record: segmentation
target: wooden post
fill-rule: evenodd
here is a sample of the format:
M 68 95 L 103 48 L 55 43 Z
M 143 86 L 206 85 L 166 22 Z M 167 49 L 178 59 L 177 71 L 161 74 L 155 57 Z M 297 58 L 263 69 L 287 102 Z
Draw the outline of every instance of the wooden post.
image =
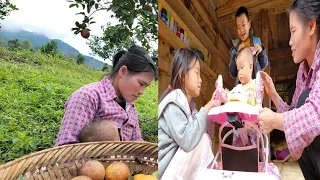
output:
M 268 10 L 264 9 L 262 9 L 261 16 L 261 29 L 262 31 L 261 36 L 262 34 L 261 40 L 264 47 L 266 51 L 267 57 L 268 55 L 269 48 L 268 45 L 268 36 L 269 32 L 268 27 L 270 27 L 269 23 L 268 14 Z M 263 106 L 269 108 L 271 108 L 271 100 L 267 95 L 265 91 L 264 95 Z M 271 65 L 269 61 L 269 64 L 267 68 L 266 67 L 265 72 L 269 74 L 270 76 L 270 67 Z M 270 132 L 268 135 L 269 143 L 269 147 L 270 145 Z M 271 161 L 271 157 L 269 155 L 269 162 Z
M 267 57 L 268 55 L 268 35 L 269 31 L 268 26 L 269 21 L 268 18 L 268 10 L 264 9 L 262 9 L 261 15 L 262 19 L 261 22 L 262 28 L 261 26 L 262 34 L 261 32 L 262 37 L 261 38 L 262 44 L 264 47 L 266 51 Z M 264 95 L 263 106 L 266 107 L 271 108 L 271 101 L 269 97 L 268 97 L 266 93 Z M 270 61 L 269 64 L 265 71 L 266 72 L 270 75 Z

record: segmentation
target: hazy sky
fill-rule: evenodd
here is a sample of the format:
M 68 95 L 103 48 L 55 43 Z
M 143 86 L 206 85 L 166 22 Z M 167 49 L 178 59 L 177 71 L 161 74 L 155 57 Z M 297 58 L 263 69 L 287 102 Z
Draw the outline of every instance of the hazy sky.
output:
M 81 22 L 83 17 L 82 15 L 74 15 L 82 10 L 82 8 L 69 8 L 70 3 L 65 0 L 11 0 L 11 3 L 16 5 L 20 10 L 11 12 L 10 16 L 5 19 L 1 24 L 3 29 L 15 30 L 19 30 L 21 29 L 41 33 L 51 39 L 59 39 L 67 43 L 75 48 L 80 52 L 85 55 L 89 55 L 91 51 L 88 45 L 86 44 L 87 40 L 81 37 L 80 32 L 78 35 L 74 35 L 71 31 L 71 28 L 75 27 L 75 20 Z M 89 29 L 91 29 L 91 34 L 98 35 L 102 35 L 101 25 L 105 25 L 109 22 L 114 23 L 118 20 L 109 18 L 111 14 L 104 11 L 100 11 L 94 14 L 94 19 L 97 23 L 89 25 Z M 95 57 L 98 59 L 103 61 L 101 58 Z

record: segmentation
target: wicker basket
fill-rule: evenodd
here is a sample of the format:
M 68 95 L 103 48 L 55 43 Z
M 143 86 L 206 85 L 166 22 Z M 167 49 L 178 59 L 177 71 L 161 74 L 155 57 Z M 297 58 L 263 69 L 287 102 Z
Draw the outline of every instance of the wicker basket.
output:
M 44 150 L 28 155 L 7 163 L 0 166 L 0 180 L 22 179 L 20 180 L 27 179 L 45 180 L 54 179 L 70 179 L 76 176 L 78 168 L 85 162 L 92 159 L 100 161 L 106 168 L 111 163 L 115 161 L 121 161 L 126 163 L 132 171 L 149 174 L 157 170 L 158 158 L 158 148 L 157 144 L 145 142 L 92 142 L 88 143 L 82 143 L 62 146 Z

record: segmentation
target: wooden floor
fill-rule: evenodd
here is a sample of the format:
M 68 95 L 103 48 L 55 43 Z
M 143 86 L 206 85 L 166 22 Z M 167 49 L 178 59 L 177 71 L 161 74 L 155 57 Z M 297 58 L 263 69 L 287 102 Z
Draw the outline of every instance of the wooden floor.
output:
M 299 163 L 274 163 L 278 168 L 280 173 L 281 179 L 284 180 L 304 180 L 304 178 L 300 168 L 298 164 Z

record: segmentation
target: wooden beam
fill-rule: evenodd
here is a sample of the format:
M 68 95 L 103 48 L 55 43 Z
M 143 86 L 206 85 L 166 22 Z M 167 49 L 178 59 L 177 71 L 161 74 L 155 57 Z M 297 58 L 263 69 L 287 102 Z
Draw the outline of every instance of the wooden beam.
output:
M 250 18 L 256 16 L 261 13 L 261 10 L 264 9 L 268 9 L 270 14 L 275 14 L 273 15 L 279 14 L 286 11 L 291 5 L 292 4 L 292 0 L 280 0 L 282 1 L 276 0 L 271 0 L 273 1 L 268 1 L 264 3 L 248 8 L 248 10 Z M 229 22 L 235 21 L 235 16 L 236 10 L 232 13 L 218 18 L 221 23 L 221 24 L 225 24 Z
M 191 3 L 189 8 L 188 9 L 189 12 L 194 18 L 205 33 L 209 38 L 212 41 L 214 41 L 215 38 L 217 33 L 215 29 L 214 28 L 213 24 L 208 17 L 208 16 L 205 15 L 206 11 L 205 9 L 201 10 L 196 9 L 195 5 L 192 3 Z M 183 2 L 185 1 L 183 0 L 179 0 Z M 204 10 L 205 12 L 202 11 Z
M 218 8 L 216 12 L 217 12 L 217 16 L 220 17 L 225 16 L 230 14 L 234 14 L 240 6 L 243 6 L 247 8 L 251 8 L 251 7 L 259 5 L 266 2 L 271 1 L 269 0 L 229 0 L 228 2 L 219 8 Z
M 225 27 L 223 27 L 221 22 L 219 21 L 217 16 L 216 14 L 216 10 L 214 9 L 209 1 L 212 1 L 210 0 L 202 0 L 202 1 L 206 7 L 208 11 L 210 18 L 210 19 L 213 23 L 214 27 L 215 30 L 216 28 L 217 33 L 219 32 L 223 40 L 227 46 L 231 48 L 232 47 L 232 43 L 227 34 L 226 31 Z M 225 1 L 226 4 L 227 0 L 222 0 Z M 215 0 L 214 3 L 218 2 Z
M 228 0 L 213 0 L 217 9 L 219 8 L 228 2 Z M 210 3 L 210 0 L 204 0 L 207 1 Z
M 269 51 L 268 44 L 268 38 L 269 30 L 268 11 L 267 9 L 262 9 L 261 14 L 261 36 L 262 34 L 261 38 L 263 46 L 265 47 L 266 53 L 268 56 L 268 49 Z M 271 108 L 271 99 L 267 96 L 266 92 L 264 98 L 263 102 L 263 106 L 266 107 Z M 270 65 L 268 65 L 268 66 L 265 70 L 269 75 L 270 73 Z
M 219 35 L 219 38 L 217 40 L 217 47 L 219 51 L 219 55 L 224 62 L 227 67 L 229 66 L 231 56 L 228 48 L 221 37 Z
M 268 13 L 268 10 L 266 9 L 262 9 L 261 14 L 262 19 L 261 20 L 261 31 L 262 29 L 261 33 L 262 37 L 261 35 L 262 44 L 265 48 L 267 54 L 269 53 L 268 40 L 269 28 L 268 30 L 269 25 L 268 16 L 267 17 Z
M 198 23 L 196 19 L 190 14 L 188 10 L 185 6 L 181 1 L 176 1 L 170 0 L 166 1 L 162 0 L 158 0 L 163 4 L 164 7 L 166 3 L 170 7 L 174 10 L 174 12 L 181 20 L 190 30 L 199 40 L 204 46 L 207 50 L 213 54 L 217 54 L 218 52 L 216 48 L 213 43 L 213 40 L 210 39 L 202 29 L 200 25 Z
M 279 48 L 278 35 L 277 24 L 276 15 L 269 13 L 268 13 L 270 28 L 271 33 L 272 37 L 273 48 L 275 48 L 273 49 Z
M 266 9 L 262 9 L 261 14 L 261 38 L 262 44 L 265 48 L 267 56 L 269 52 L 268 40 L 270 39 L 268 38 L 269 32 L 269 27 L 270 27 L 268 19 L 268 10 Z M 263 107 L 271 108 L 271 100 L 269 96 L 268 96 L 266 92 L 264 94 L 263 103 Z M 270 63 L 267 68 L 266 67 L 265 72 L 269 74 L 270 76 L 270 65 L 271 67 Z M 271 161 L 271 158 L 270 155 L 268 161 Z M 268 137 L 270 140 L 270 134 L 269 132 Z
M 289 29 L 289 18 L 287 14 L 287 13 L 283 12 L 285 13 L 283 13 L 276 15 L 277 19 L 277 24 L 282 26 L 280 27 L 282 28 L 278 28 L 279 46 L 281 48 L 289 47 L 290 32 Z
M 208 12 L 204 6 L 203 3 L 200 2 L 200 0 L 191 0 L 191 2 L 193 5 L 196 11 L 199 13 L 203 20 L 207 25 L 211 31 L 214 31 L 213 26 L 214 28 L 213 23 L 210 19 L 210 16 Z
M 280 59 L 289 58 L 287 57 L 292 57 L 292 52 L 290 47 L 286 48 L 280 48 L 274 49 L 269 51 L 268 57 L 269 61 L 275 61 Z
M 193 4 L 195 9 L 196 9 L 203 19 L 207 24 L 209 26 L 210 30 L 214 31 L 216 34 L 220 34 L 222 37 L 222 39 L 225 43 L 227 46 L 227 41 L 229 40 L 227 36 L 224 36 L 225 29 L 224 29 L 219 21 L 215 11 L 213 9 L 210 2 L 208 0 L 207 8 L 203 1 L 199 0 L 191 0 L 192 4 Z M 217 35 L 216 36 L 217 38 Z

